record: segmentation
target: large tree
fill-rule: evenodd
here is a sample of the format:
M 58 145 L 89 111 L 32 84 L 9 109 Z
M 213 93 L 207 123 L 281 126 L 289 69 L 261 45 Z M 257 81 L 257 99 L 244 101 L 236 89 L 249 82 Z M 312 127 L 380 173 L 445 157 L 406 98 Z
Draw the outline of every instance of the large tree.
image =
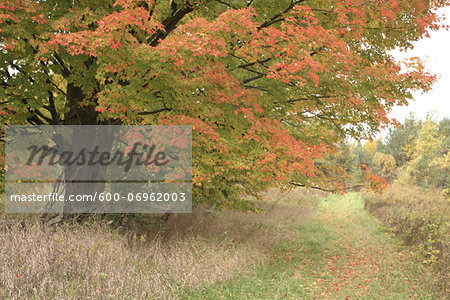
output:
M 428 90 L 435 78 L 424 72 L 419 60 L 411 61 L 402 68 L 388 52 L 395 48 L 405 49 L 441 25 L 434 9 L 447 5 L 448 0 L 345 0 L 215 0 L 105 0 L 57 1 L 3 0 L 0 5 L 1 58 L 0 63 L 0 114 L 4 124 L 192 124 L 194 129 L 193 148 L 193 184 L 197 201 L 209 200 L 235 206 L 236 195 L 243 192 L 258 191 L 272 185 L 297 184 L 332 188 L 340 186 L 338 172 L 318 168 L 314 161 L 332 150 L 334 145 L 349 135 L 357 139 L 366 138 L 392 122 L 387 115 L 392 107 L 410 102 L 412 90 Z

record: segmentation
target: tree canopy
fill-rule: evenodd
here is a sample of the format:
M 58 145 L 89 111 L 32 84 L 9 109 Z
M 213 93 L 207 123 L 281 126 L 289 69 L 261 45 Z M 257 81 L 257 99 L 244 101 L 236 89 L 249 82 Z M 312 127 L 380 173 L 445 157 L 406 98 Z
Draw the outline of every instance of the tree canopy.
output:
M 275 185 L 281 186 L 293 183 L 332 189 L 343 188 L 341 172 L 316 163 L 317 159 L 334 151 L 334 145 L 349 136 L 359 139 L 367 138 L 396 120 L 389 120 L 388 113 L 394 106 L 408 104 L 413 90 L 428 91 L 436 77 L 425 72 L 419 58 L 403 63 L 395 61 L 389 51 L 395 48 L 408 49 L 416 41 L 442 26 L 435 9 L 448 5 L 448 0 L 344 0 L 276 0 L 176 0 L 166 1 L 108 0 L 54 1 L 4 0 L 0 5 L 1 60 L 0 65 L 0 114 L 4 124 L 191 124 L 194 130 L 193 143 L 194 191 L 197 201 L 217 201 L 221 204 L 235 206 L 238 194 L 254 192 Z

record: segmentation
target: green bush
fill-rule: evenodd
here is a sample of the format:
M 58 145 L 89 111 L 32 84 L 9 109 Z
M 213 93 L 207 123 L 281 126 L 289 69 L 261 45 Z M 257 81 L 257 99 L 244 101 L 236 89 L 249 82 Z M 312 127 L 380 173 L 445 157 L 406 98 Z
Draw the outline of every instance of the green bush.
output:
M 364 194 L 365 204 L 366 209 L 385 223 L 391 229 L 393 233 L 401 238 L 407 246 L 412 247 L 417 254 L 420 260 L 427 265 L 433 266 L 443 277 L 443 282 L 446 282 L 448 278 L 449 254 L 449 215 L 450 211 L 449 204 L 450 199 L 446 196 L 444 192 L 437 190 L 430 190 L 412 186 L 395 185 L 391 186 L 381 194 L 368 193 Z

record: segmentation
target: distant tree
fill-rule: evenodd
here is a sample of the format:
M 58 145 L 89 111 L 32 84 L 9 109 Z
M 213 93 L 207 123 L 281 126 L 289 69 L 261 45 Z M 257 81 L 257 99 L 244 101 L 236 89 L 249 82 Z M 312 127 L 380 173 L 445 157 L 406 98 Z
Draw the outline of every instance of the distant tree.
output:
M 380 176 L 385 178 L 389 181 L 392 180 L 395 174 L 396 170 L 396 163 L 394 158 L 392 155 L 381 153 L 383 152 L 376 152 L 373 157 L 372 164 L 372 170 Z
M 398 181 L 426 187 L 431 187 L 446 188 L 450 187 L 449 175 L 450 167 L 448 156 L 448 149 L 446 144 L 448 139 L 447 130 L 439 130 L 439 123 L 434 121 L 430 115 L 426 121 L 422 123 L 417 136 L 417 140 L 409 147 L 409 152 L 412 159 L 405 164 L 400 170 Z
M 373 156 L 377 148 L 377 141 L 367 141 L 363 146 L 365 150 L 369 153 L 370 156 Z
M 450 118 L 445 118 L 439 121 L 438 128 L 438 135 L 442 138 L 443 142 L 442 148 L 443 150 L 443 155 L 448 154 L 450 150 Z
M 365 178 L 365 174 L 366 172 L 363 166 L 371 167 L 372 162 L 372 158 L 369 152 L 361 143 L 357 143 L 353 148 L 353 164 L 351 172 L 353 183 L 360 183 Z
M 382 152 L 393 156 L 398 166 L 402 166 L 412 159 L 412 154 L 421 124 L 421 123 L 418 119 L 417 121 L 412 113 L 400 126 L 395 128 L 391 128 L 385 142 L 380 144 L 379 150 Z

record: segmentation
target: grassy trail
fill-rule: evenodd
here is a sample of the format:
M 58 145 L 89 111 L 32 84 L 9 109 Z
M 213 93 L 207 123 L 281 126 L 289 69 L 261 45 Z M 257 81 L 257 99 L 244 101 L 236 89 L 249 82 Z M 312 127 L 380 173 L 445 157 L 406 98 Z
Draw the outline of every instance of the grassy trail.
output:
M 396 239 L 392 238 L 377 221 L 364 210 L 360 194 L 354 193 L 344 196 L 334 196 L 322 200 L 316 214 L 306 224 L 294 226 L 293 230 L 297 230 L 297 238 L 277 247 L 272 250 L 270 262 L 262 266 L 252 273 L 236 277 L 232 280 L 200 290 L 194 291 L 184 295 L 183 299 L 386 299 L 445 299 L 435 291 L 436 280 L 419 264 L 415 262 L 411 254 L 402 249 Z

